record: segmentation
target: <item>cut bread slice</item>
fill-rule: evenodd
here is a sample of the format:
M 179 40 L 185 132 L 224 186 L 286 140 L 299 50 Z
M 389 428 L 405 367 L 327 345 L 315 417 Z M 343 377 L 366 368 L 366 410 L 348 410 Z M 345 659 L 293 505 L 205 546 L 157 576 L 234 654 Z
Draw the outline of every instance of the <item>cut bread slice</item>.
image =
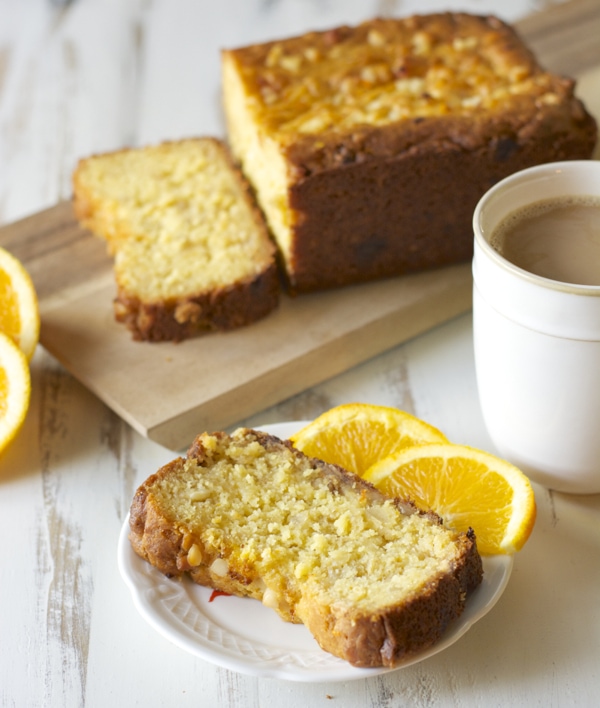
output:
M 115 258 L 115 272 L 118 290 L 115 306 L 116 318 L 127 325 L 136 339 L 155 341 L 184 339 L 208 330 L 225 330 L 249 324 L 271 312 L 278 304 L 279 286 L 274 247 L 269 237 L 261 214 L 252 200 L 247 184 L 233 164 L 224 143 L 212 138 L 196 138 L 97 155 L 81 160 L 73 175 L 75 213 L 83 226 L 106 239 Z
M 473 532 L 459 533 L 447 529 L 436 514 L 419 512 L 412 503 L 390 499 L 353 473 L 304 455 L 287 441 L 243 427 L 230 436 L 224 433 L 202 434 L 195 441 L 185 457 L 176 459 L 147 479 L 137 490 L 130 513 L 130 539 L 135 552 L 169 577 L 189 574 L 195 582 L 233 595 L 254 597 L 275 610 L 286 621 L 305 624 L 323 649 L 360 667 L 393 666 L 437 642 L 450 622 L 462 613 L 468 594 L 482 581 L 482 567 Z

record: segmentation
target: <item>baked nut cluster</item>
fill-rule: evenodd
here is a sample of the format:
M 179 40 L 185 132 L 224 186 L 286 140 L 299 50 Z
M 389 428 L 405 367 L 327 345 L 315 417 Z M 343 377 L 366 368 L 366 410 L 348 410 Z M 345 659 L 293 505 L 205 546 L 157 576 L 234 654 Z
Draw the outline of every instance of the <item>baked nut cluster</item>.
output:
M 534 94 L 541 104 L 558 102 L 551 76 L 539 69 L 532 56 L 510 45 L 511 39 L 496 18 L 486 18 L 483 32 L 481 19 L 464 15 L 444 16 L 436 23 L 418 16 L 402 20 L 378 19 L 352 28 L 344 27 L 246 48 L 247 58 L 242 67 L 244 78 L 253 88 L 257 103 L 254 107 L 266 127 L 278 132 L 296 134 L 317 134 L 332 129 L 343 131 L 362 125 L 379 126 L 408 118 L 468 114 L 482 109 L 491 110 L 502 107 L 511 96 Z M 448 32 L 448 22 L 452 23 L 452 31 Z

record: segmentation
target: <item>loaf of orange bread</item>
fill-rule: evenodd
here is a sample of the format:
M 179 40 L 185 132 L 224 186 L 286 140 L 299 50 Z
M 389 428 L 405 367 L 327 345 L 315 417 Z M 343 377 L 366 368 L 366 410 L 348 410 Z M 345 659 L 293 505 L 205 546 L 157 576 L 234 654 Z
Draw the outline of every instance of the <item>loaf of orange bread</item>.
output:
M 472 256 L 472 215 L 478 200 L 491 185 L 512 172 L 543 162 L 590 157 L 596 140 L 596 123 L 574 95 L 574 81 L 544 71 L 514 30 L 498 19 L 452 12 L 395 19 L 376 19 L 362 23 L 222 52 L 224 102 L 231 150 L 253 186 L 282 257 L 290 289 L 297 292 L 329 288 L 464 261 Z
M 360 667 L 394 666 L 435 643 L 464 609 L 468 596 L 482 580 L 482 567 L 473 532 L 460 533 L 447 529 L 436 514 L 419 512 L 411 502 L 390 499 L 353 473 L 304 455 L 287 441 L 249 429 L 240 429 L 233 433 L 202 434 L 195 440 L 185 458 L 177 458 L 150 477 L 137 489 L 130 512 L 130 539 L 135 552 L 171 578 L 188 574 L 195 582 L 231 594 L 255 598 L 278 613 L 286 621 L 305 624 L 323 649 Z
M 180 340 L 211 330 L 226 330 L 249 324 L 266 315 L 277 306 L 279 295 L 279 277 L 275 260 L 275 249 L 268 235 L 262 215 L 251 198 L 247 183 L 232 163 L 228 150 L 222 142 L 211 137 L 168 142 L 136 149 L 127 149 L 86 158 L 80 161 L 73 175 L 75 213 L 83 225 L 107 240 L 115 259 L 115 271 L 118 291 L 115 303 L 116 318 L 128 326 L 135 339 L 153 341 Z

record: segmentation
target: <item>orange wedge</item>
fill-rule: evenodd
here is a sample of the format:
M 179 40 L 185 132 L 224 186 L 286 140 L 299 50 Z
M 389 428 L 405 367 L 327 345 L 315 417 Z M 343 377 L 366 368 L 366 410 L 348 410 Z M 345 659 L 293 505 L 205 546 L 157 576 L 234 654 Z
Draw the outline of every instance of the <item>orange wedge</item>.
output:
M 423 443 L 434 443 L 447 442 L 447 438 L 436 428 L 405 412 L 389 407 L 358 403 L 349 403 L 328 410 L 290 438 L 294 446 L 308 455 L 343 467 L 360 475 L 377 461 L 405 447 Z
M 0 453 L 14 438 L 24 422 L 29 404 L 31 388 L 30 372 L 27 358 L 10 337 L 0 332 Z
M 389 496 L 412 499 L 420 509 L 436 511 L 449 527 L 462 531 L 472 527 L 476 534 L 478 549 L 482 555 L 511 554 L 520 550 L 528 539 L 535 523 L 536 509 L 534 493 L 528 478 L 515 466 L 488 453 L 465 446 L 446 443 L 417 446 L 405 449 L 376 463 L 366 471 L 363 477 Z
M 39 339 L 40 320 L 37 297 L 31 278 L 21 262 L 4 249 L 0 248 L 0 331 L 12 338 L 30 361 Z

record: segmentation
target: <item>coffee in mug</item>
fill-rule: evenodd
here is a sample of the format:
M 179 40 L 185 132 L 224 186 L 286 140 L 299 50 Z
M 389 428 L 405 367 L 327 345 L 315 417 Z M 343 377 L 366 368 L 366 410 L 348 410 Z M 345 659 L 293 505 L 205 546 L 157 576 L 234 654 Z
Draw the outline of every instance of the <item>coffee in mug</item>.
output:
M 538 201 L 521 207 L 504 218 L 492 233 L 489 243 L 496 251 L 513 264 L 533 274 L 561 282 L 585 285 L 600 285 L 600 198 L 592 196 L 575 196 L 571 195 Z

